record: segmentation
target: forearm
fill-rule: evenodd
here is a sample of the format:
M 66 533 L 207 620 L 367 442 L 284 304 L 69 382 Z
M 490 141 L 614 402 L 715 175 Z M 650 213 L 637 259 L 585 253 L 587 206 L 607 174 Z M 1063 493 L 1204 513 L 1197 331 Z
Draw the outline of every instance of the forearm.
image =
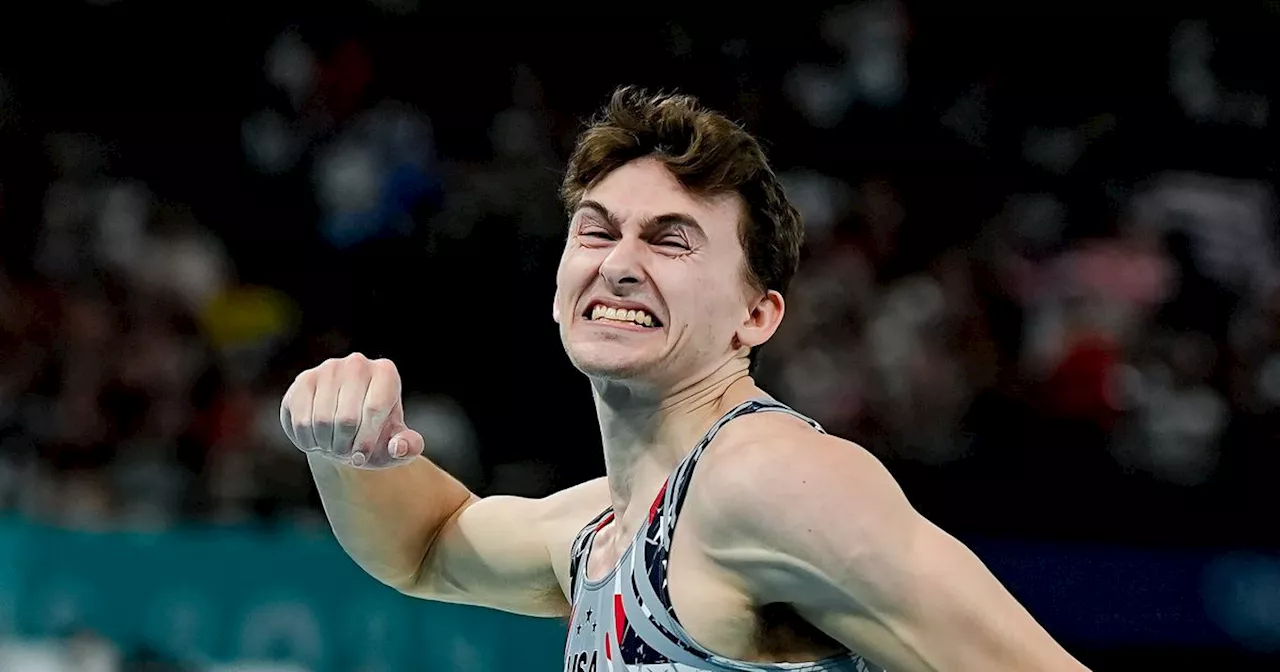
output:
M 393 469 L 365 470 L 351 468 L 312 454 L 308 461 L 327 516 L 339 543 L 358 565 L 376 579 L 399 590 L 411 590 L 432 543 L 452 517 L 474 497 L 461 483 L 425 458 L 417 458 L 411 463 Z

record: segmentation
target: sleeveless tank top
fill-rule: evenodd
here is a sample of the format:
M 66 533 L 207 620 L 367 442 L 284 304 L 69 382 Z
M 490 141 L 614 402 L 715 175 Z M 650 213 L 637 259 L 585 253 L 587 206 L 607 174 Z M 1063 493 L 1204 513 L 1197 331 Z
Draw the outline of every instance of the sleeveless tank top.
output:
M 643 525 L 614 568 L 603 578 L 593 581 L 587 578 L 587 560 L 595 535 L 614 518 L 609 508 L 578 533 L 571 550 L 570 578 L 572 603 L 565 657 L 565 672 L 884 672 L 853 653 L 844 653 L 813 662 L 793 663 L 753 663 L 724 658 L 700 646 L 683 630 L 671 602 L 667 581 L 667 568 L 672 536 L 696 464 L 719 430 L 735 418 L 758 412 L 783 412 L 808 422 L 816 431 L 823 431 L 817 422 L 772 399 L 756 399 L 740 404 L 718 420 L 670 475 L 650 508 L 647 525 Z

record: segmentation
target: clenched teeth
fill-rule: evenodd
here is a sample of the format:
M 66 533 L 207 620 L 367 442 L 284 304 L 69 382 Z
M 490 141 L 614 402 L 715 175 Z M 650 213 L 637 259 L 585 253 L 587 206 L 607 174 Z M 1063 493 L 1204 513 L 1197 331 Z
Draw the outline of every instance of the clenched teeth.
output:
M 601 305 L 595 305 L 591 312 L 590 319 L 593 321 L 605 319 L 623 322 L 628 322 L 650 327 L 654 326 L 654 319 L 643 310 L 630 310 L 618 309 Z

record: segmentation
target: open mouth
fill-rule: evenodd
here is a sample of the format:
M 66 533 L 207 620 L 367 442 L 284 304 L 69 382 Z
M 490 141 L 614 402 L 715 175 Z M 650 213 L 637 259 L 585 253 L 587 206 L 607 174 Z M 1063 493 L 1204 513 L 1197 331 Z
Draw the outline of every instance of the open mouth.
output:
M 591 306 L 582 316 L 589 321 L 638 326 L 648 328 L 658 328 L 663 325 L 659 320 L 644 310 L 627 309 L 611 307 L 596 303 Z

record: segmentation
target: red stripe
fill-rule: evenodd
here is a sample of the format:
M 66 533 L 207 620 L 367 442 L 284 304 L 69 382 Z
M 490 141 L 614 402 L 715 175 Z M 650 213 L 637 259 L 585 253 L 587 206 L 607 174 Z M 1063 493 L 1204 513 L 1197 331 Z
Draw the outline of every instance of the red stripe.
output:
M 661 507 L 670 479 L 668 478 L 667 482 L 664 483 L 657 496 L 651 506 L 651 509 L 649 513 L 648 522 L 652 523 L 655 519 Z
M 614 514 L 611 512 L 602 519 L 596 526 L 594 531 L 598 532 L 605 526 L 613 520 Z
M 623 637 L 627 622 L 621 594 L 615 594 L 614 604 L 615 614 L 614 614 L 617 637 L 619 644 L 623 641 Z

